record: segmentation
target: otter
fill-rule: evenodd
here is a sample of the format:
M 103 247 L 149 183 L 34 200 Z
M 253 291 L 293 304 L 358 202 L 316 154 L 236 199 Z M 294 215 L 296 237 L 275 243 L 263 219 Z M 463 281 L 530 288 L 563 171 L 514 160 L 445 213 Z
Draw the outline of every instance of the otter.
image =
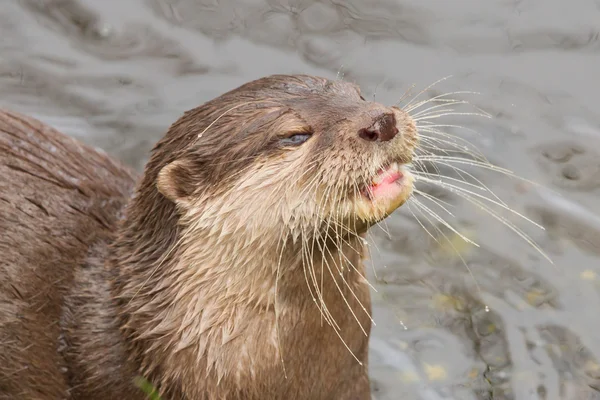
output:
M 364 100 L 357 84 L 305 75 L 275 75 L 252 81 L 185 113 L 153 148 L 142 176 L 105 154 L 64 135 L 34 119 L 6 110 L 0 112 L 0 399 L 143 399 L 146 395 L 134 382 L 142 376 L 166 399 L 371 399 L 368 371 L 368 344 L 371 324 L 369 288 L 363 265 L 365 232 L 403 204 L 411 196 L 413 180 L 409 167 L 418 139 L 414 121 L 403 110 Z

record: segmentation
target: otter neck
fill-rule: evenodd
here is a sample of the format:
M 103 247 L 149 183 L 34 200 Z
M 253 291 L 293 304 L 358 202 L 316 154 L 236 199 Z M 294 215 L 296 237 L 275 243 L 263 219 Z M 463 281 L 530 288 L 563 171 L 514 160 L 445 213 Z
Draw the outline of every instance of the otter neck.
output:
M 333 277 L 353 275 L 354 279 L 362 279 L 361 273 L 357 274 L 362 243 L 359 239 L 341 249 L 324 243 L 315 244 L 310 257 L 303 254 L 300 241 L 287 241 L 285 248 L 274 251 L 276 238 L 254 237 L 242 232 L 224 233 L 223 226 L 202 227 L 198 228 L 182 222 L 173 203 L 160 195 L 152 185 L 142 182 L 142 188 L 131 202 L 113 247 L 112 263 L 117 275 L 113 289 L 117 300 L 121 326 L 135 358 L 139 360 L 143 373 L 150 378 L 182 353 L 209 365 L 220 365 L 215 355 L 215 348 L 235 337 L 242 335 L 257 319 L 269 318 L 275 314 L 278 300 L 300 310 L 299 317 L 309 312 L 319 316 L 319 310 L 313 306 L 315 294 L 308 286 L 320 285 L 322 293 L 336 293 L 346 283 Z M 332 308 L 332 301 L 342 303 L 340 296 L 329 296 L 327 307 Z

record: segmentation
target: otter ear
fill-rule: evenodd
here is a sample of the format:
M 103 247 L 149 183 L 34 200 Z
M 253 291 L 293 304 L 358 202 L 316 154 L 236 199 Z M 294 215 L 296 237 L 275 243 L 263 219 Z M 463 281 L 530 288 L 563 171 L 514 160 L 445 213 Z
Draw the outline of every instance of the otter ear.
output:
M 160 193 L 173 202 L 179 205 L 186 205 L 189 203 L 188 199 L 193 193 L 194 188 L 193 175 L 189 165 L 183 160 L 178 160 L 170 163 L 163 167 L 160 171 L 157 178 L 157 188 Z

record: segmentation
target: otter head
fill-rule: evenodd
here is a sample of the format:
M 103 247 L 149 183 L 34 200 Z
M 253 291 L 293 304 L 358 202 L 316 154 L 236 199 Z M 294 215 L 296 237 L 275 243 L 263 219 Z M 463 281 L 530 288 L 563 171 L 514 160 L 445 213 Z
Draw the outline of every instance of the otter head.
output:
M 406 167 L 411 161 L 417 141 L 416 125 L 402 109 L 367 101 L 361 96 L 359 88 L 352 83 L 309 76 L 272 76 L 248 83 L 188 112 L 172 126 L 166 137 L 156 147 L 166 149 L 156 181 L 159 192 L 176 204 L 183 221 L 222 235 L 240 230 L 277 239 L 284 237 L 294 240 L 333 231 L 339 236 L 361 233 L 406 202 L 412 191 L 413 179 Z
M 114 245 L 114 290 L 120 309 L 121 329 L 128 338 L 133 358 L 139 358 L 143 375 L 166 387 L 178 387 L 191 398 L 204 398 L 204 390 L 225 391 L 214 398 L 224 398 L 232 386 L 220 383 L 224 378 L 233 379 L 235 390 L 256 392 L 255 399 L 274 381 L 267 379 L 288 350 L 296 368 L 291 374 L 299 380 L 281 382 L 281 399 L 310 386 L 307 379 L 342 368 L 365 370 L 354 358 L 366 360 L 369 296 L 359 264 L 362 253 L 362 233 L 404 203 L 411 194 L 413 178 L 405 167 L 411 160 L 417 139 L 414 121 L 402 110 L 363 100 L 355 84 L 308 76 L 273 76 L 250 82 L 184 114 L 156 145 L 134 198 L 130 203 Z M 335 346 L 339 337 L 356 357 L 338 355 L 345 348 Z M 325 334 L 322 316 L 334 327 L 337 334 Z M 305 368 L 316 360 L 318 366 L 305 376 Z M 323 352 L 312 353 L 317 336 Z M 211 384 L 201 385 L 213 371 Z M 346 300 L 343 284 L 353 295 Z M 313 301 L 322 313 L 312 313 Z M 277 323 L 288 324 L 279 330 Z

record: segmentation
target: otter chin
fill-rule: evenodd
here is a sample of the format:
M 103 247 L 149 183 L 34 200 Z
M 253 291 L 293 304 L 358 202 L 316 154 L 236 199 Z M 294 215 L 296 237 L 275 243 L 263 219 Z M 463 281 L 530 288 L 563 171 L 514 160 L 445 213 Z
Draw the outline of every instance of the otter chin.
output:
M 388 216 L 407 201 L 412 193 L 414 180 L 414 176 L 410 172 L 406 166 L 397 162 L 393 162 L 384 168 L 381 168 L 375 176 L 372 183 L 364 186 L 360 196 L 356 201 L 356 215 L 360 218 L 366 221 L 379 221 Z
M 142 376 L 166 399 L 370 399 L 368 344 L 372 319 L 369 290 L 363 266 L 365 232 L 405 203 L 411 195 L 414 179 L 409 170 L 418 138 L 414 121 L 404 110 L 365 100 L 354 83 L 305 75 L 275 75 L 249 82 L 183 114 L 154 147 L 142 175 L 34 119 L 9 111 L 0 111 L 0 169 L 2 188 L 0 207 L 0 246 L 4 255 L 0 265 L 0 398 L 143 399 L 147 395 L 134 383 Z

